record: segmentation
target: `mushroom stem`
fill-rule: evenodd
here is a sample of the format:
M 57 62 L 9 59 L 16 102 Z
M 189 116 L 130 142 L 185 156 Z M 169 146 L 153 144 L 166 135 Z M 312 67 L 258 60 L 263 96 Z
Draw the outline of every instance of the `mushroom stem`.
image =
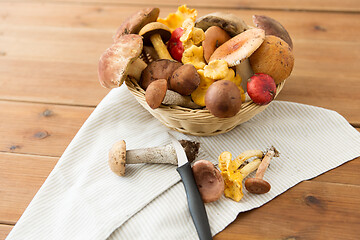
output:
M 126 153 L 126 163 L 128 164 L 149 163 L 153 164 L 156 163 L 166 163 L 176 165 L 177 163 L 177 159 L 176 155 L 175 150 L 171 144 L 168 145 L 160 147 L 146 148 L 141 149 L 127 150 Z
M 168 51 L 166 46 L 163 42 L 162 38 L 161 38 L 160 34 L 154 34 L 150 36 L 150 40 L 158 55 L 160 59 L 166 59 L 173 60 L 173 59 Z
M 176 105 L 193 109 L 200 108 L 202 107 L 193 102 L 189 96 L 184 96 L 174 91 L 168 90 L 167 89 L 166 94 L 164 100 L 163 99 L 162 104 L 167 105 Z
M 257 158 L 255 159 L 249 163 L 244 166 L 244 167 L 240 169 L 240 173 L 242 174 L 243 178 L 243 179 L 247 177 L 250 173 L 258 169 L 258 168 L 261 163 L 261 159 Z
M 142 71 L 147 67 L 147 65 L 141 58 L 137 58 L 130 66 L 128 70 L 128 76 L 134 77 L 137 81 L 139 81 L 141 76 Z
M 266 171 L 271 160 L 274 156 L 278 156 L 279 154 L 277 150 L 272 146 L 267 152 L 264 157 L 260 164 L 256 173 L 255 179 L 256 178 L 262 179 L 264 177 L 265 171 Z
M 247 91 L 247 83 L 248 79 L 254 75 L 254 73 L 251 67 L 250 62 L 248 58 L 247 58 L 242 61 L 241 61 L 239 65 L 236 65 L 236 75 L 240 75 L 241 79 L 242 79 L 241 86 L 246 93 Z

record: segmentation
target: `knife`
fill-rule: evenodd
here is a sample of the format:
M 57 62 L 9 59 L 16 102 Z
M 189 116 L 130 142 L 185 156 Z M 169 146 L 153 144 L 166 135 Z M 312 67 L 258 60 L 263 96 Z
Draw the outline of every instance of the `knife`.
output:
M 195 181 L 190 163 L 187 158 L 186 154 L 183 148 L 176 138 L 169 132 L 170 137 L 174 148 L 175 149 L 178 161 L 178 168 L 176 169 L 180 175 L 186 191 L 188 205 L 190 212 L 192 218 L 200 240 L 207 240 L 212 239 L 212 237 L 208 219 L 205 207 Z

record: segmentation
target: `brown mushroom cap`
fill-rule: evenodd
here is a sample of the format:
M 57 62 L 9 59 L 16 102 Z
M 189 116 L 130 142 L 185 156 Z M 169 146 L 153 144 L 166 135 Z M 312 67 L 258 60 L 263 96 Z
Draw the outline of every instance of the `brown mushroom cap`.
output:
M 265 38 L 265 31 L 261 29 L 257 29 L 253 28 L 255 29 L 250 29 L 232 38 L 217 48 L 208 61 L 219 60 L 224 60 L 228 63 L 229 67 L 231 67 L 239 64 L 242 60 L 247 58 L 261 45 Z
M 99 81 L 103 87 L 112 88 L 121 86 L 123 82 L 127 76 L 127 72 L 131 64 L 138 58 L 142 51 L 143 45 L 141 36 L 133 34 L 121 35 L 116 42 L 104 52 L 100 58 L 98 65 L 98 75 Z
M 161 79 L 166 79 L 168 82 L 168 87 L 172 75 L 175 70 L 182 66 L 182 63 L 172 60 L 164 59 L 160 59 L 150 63 L 142 72 L 140 82 L 140 86 L 144 89 L 146 90 L 150 83 L 156 80 Z
M 142 27 L 151 22 L 155 22 L 157 20 L 160 11 L 159 8 L 145 8 L 135 13 L 126 19 L 121 25 L 118 29 L 116 33 L 113 37 L 114 41 L 118 41 L 117 40 L 121 35 L 126 34 L 137 34 L 140 30 Z
M 253 17 L 253 21 L 256 27 L 264 30 L 266 35 L 273 35 L 278 37 L 282 39 L 289 45 L 291 49 L 293 49 L 293 45 L 292 40 L 289 34 L 285 28 L 277 21 L 274 19 L 267 16 L 261 15 L 254 15 Z
M 217 26 L 212 26 L 206 30 L 205 33 L 205 38 L 203 42 L 202 43 L 204 53 L 204 57 L 207 63 L 208 62 L 209 62 L 210 57 L 216 49 L 231 38 L 223 29 Z
M 170 88 L 175 91 L 181 94 L 182 95 L 189 95 L 199 86 L 200 82 L 200 77 L 195 67 L 191 64 L 185 64 L 174 71 L 170 80 Z
M 218 200 L 222 195 L 224 191 L 225 186 L 223 178 L 219 170 L 215 168 L 214 164 L 206 160 L 200 160 L 195 162 L 192 168 L 193 174 L 199 191 L 204 203 L 212 202 Z
M 255 73 L 264 73 L 270 75 L 274 79 L 276 84 L 280 83 L 290 76 L 294 65 L 294 56 L 292 51 L 288 44 L 282 39 L 271 35 L 267 35 L 264 41 L 261 45 L 249 58 L 250 62 L 252 68 Z
M 164 43 L 166 43 L 171 37 L 171 31 L 169 27 L 162 23 L 158 22 L 151 22 L 146 25 L 140 30 L 139 35 L 143 36 L 144 45 L 151 45 L 150 37 L 155 34 L 159 34 L 161 37 Z
M 247 190 L 251 193 L 257 194 L 261 194 L 269 192 L 271 188 L 271 185 L 266 181 L 262 179 L 258 178 L 248 178 L 245 182 L 245 186 Z
M 168 84 L 166 79 L 161 79 L 153 82 L 148 86 L 145 93 L 145 97 L 146 101 L 151 108 L 154 109 L 158 108 L 161 104 L 165 97 L 167 90 L 167 86 Z
M 219 80 L 210 85 L 206 93 L 205 98 L 205 102 L 206 106 L 210 112 L 212 114 L 217 117 L 222 118 L 233 117 L 238 113 L 241 108 L 242 101 L 241 100 L 241 94 L 239 89 L 235 83 L 228 80 Z

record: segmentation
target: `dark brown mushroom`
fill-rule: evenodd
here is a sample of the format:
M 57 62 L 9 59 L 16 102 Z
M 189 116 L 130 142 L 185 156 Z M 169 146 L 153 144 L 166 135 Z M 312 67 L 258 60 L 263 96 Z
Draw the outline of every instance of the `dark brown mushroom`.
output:
M 225 186 L 223 178 L 220 172 L 214 165 L 214 164 L 209 161 L 205 160 L 200 160 L 195 162 L 192 168 L 193 174 L 199 191 L 203 201 L 205 203 L 213 202 L 219 199 L 222 195 L 224 191 Z
M 199 86 L 200 82 L 200 77 L 195 67 L 191 64 L 185 64 L 174 71 L 170 80 L 170 89 L 174 90 L 182 95 L 189 95 Z
M 147 8 L 139 11 L 135 13 L 126 19 L 121 25 L 118 29 L 115 35 L 113 36 L 114 42 L 121 36 L 125 34 L 137 34 L 140 30 L 142 28 L 147 24 L 151 22 L 155 22 L 157 20 L 160 11 L 159 8 Z
M 140 80 L 140 86 L 145 90 L 146 90 L 150 83 L 156 80 L 161 79 L 165 79 L 168 81 L 168 85 L 169 87 L 170 80 L 172 75 L 175 70 L 182 66 L 182 63 L 172 60 L 164 59 L 160 59 L 150 63 L 142 72 Z

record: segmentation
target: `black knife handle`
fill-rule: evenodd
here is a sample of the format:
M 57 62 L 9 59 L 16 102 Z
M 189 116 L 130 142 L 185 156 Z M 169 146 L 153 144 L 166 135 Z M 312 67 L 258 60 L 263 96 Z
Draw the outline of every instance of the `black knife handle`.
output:
M 177 172 L 178 171 L 182 179 L 185 189 L 187 197 L 188 204 L 192 218 L 200 240 L 207 240 L 212 239 L 209 223 L 205 207 L 198 189 L 195 181 L 191 167 L 189 162 L 177 168 Z

